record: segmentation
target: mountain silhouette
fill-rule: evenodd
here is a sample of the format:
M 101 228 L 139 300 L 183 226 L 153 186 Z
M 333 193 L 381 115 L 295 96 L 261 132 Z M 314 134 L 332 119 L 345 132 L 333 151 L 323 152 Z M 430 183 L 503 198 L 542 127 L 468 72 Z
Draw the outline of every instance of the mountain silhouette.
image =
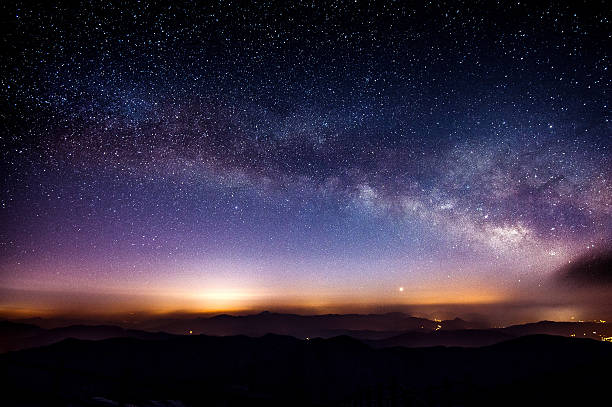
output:
M 0 352 L 44 346 L 69 338 L 96 340 L 126 337 L 148 340 L 165 339 L 175 335 L 202 334 L 217 336 L 243 335 L 253 337 L 258 337 L 269 334 L 292 336 L 299 339 L 312 338 L 329 338 L 345 336 L 360 340 L 376 348 L 393 346 L 416 347 L 439 346 L 452 346 L 475 347 L 489 345 L 517 337 L 538 334 L 555 335 L 597 339 L 612 336 L 612 329 L 609 324 L 590 322 L 562 322 L 544 321 L 501 328 L 475 329 L 469 327 L 482 326 L 458 319 L 438 322 L 413 317 L 400 313 L 360 315 L 354 314 L 343 315 L 337 314 L 306 316 L 291 314 L 262 313 L 254 315 L 238 316 L 222 315 L 205 318 L 148 320 L 143 326 L 154 330 L 131 329 L 110 325 L 74 325 L 45 329 L 32 324 L 0 321 Z
M 112 338 L 129 337 L 143 339 L 160 339 L 169 337 L 170 334 L 159 332 L 156 333 L 136 330 L 126 329 L 117 326 L 105 325 L 74 325 L 49 329 L 44 329 L 31 324 L 25 324 L 6 321 L 0 321 L 0 352 L 3 352 L 47 345 L 69 338 L 92 340 L 98 340 Z
M 239 335 L 260 336 L 269 333 L 274 333 L 302 338 L 319 336 L 324 337 L 330 336 L 329 332 L 336 330 L 350 330 L 357 331 L 361 330 L 382 331 L 433 330 L 437 327 L 435 322 L 422 318 L 418 318 L 398 312 L 382 314 L 341 314 L 305 315 L 274 313 L 265 311 L 258 314 L 239 316 L 235 316 L 224 314 L 211 317 L 152 321 L 144 325 L 145 329 L 181 334 L 191 331 L 198 334 L 217 335 Z

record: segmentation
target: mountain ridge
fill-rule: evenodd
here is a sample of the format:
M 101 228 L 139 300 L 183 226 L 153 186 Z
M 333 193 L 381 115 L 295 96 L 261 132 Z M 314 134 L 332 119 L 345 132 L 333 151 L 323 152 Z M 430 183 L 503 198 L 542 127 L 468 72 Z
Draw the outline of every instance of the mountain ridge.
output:
M 144 325 L 145 329 L 126 328 L 122 326 L 102 324 L 90 325 L 72 325 L 47 329 L 35 325 L 9 321 L 0 321 L 0 352 L 47 345 L 69 337 L 96 340 L 118 337 L 132 337 L 146 339 L 154 339 L 185 335 L 233 336 L 240 335 L 259 337 L 269 334 L 286 335 L 300 339 L 321 337 L 328 338 L 345 335 L 361 341 L 377 348 L 395 346 L 413 347 L 436 346 L 461 346 L 474 347 L 490 345 L 517 337 L 535 334 L 543 334 L 600 339 L 612 335 L 612 329 L 608 323 L 543 321 L 500 328 L 476 328 L 480 326 L 457 318 L 446 321 L 432 321 L 400 313 L 378 314 L 328 314 L 314 316 L 265 312 L 258 314 L 239 316 L 223 314 L 206 318 L 200 317 L 189 319 L 165 319 Z

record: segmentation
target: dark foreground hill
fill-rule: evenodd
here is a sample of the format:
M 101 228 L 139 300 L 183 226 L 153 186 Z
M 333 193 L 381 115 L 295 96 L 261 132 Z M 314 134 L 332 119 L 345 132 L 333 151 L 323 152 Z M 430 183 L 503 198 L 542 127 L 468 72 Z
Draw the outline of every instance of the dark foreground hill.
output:
M 524 337 L 481 348 L 395 348 L 375 349 L 349 337 L 307 340 L 275 335 L 253 338 L 244 336 L 214 337 L 197 335 L 155 340 L 121 338 L 98 341 L 67 340 L 45 347 L 0 354 L 0 369 L 4 390 L 1 403 L 8 406 L 56 405 L 87 406 L 118 405 L 153 405 L 153 400 L 166 400 L 158 405 L 211 406 L 259 405 L 263 406 L 316 405 L 377 406 L 582 405 L 605 396 L 612 359 L 612 344 L 590 340 L 540 335 Z

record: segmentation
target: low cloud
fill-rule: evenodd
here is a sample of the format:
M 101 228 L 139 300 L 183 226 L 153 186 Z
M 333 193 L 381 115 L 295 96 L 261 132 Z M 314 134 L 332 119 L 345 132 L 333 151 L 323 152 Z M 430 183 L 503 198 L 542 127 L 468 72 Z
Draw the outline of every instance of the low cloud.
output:
M 612 249 L 608 250 L 588 253 L 572 261 L 558 270 L 556 274 L 556 282 L 563 286 L 569 286 L 589 288 L 595 288 L 612 287 Z

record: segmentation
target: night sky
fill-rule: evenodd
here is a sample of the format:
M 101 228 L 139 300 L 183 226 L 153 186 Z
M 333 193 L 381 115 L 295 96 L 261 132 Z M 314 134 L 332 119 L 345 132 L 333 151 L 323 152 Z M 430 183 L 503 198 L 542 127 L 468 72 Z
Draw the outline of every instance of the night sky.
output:
M 319 2 L 240 3 L 226 1 L 152 5 L 145 1 L 118 5 L 3 4 L 1 76 L 0 312 L 31 315 L 68 311 L 215 311 L 298 307 L 310 312 L 416 304 L 562 303 L 552 317 L 567 318 L 581 304 L 552 296 L 548 282 L 556 270 L 588 252 L 607 249 L 612 241 L 611 78 L 609 52 L 612 48 L 610 11 L 605 1 L 532 4 L 525 2 L 385 2 Z

